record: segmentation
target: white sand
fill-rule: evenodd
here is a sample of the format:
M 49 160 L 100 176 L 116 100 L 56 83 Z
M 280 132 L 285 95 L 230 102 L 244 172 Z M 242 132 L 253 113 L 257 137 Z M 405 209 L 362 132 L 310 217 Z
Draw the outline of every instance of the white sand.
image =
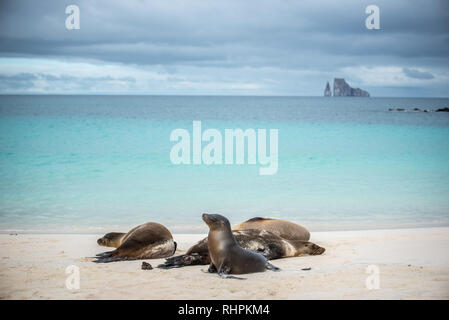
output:
M 246 281 L 219 278 L 216 274 L 202 273 L 208 266 L 197 266 L 168 270 L 141 270 L 141 261 L 118 262 L 106 264 L 94 264 L 89 257 L 109 249 L 96 245 L 97 235 L 51 235 L 37 234 L 0 235 L 0 299 L 7 299 L 449 299 L 449 228 L 435 228 L 358 231 L 312 233 L 312 241 L 326 248 L 324 255 L 291 258 L 272 261 L 282 272 L 268 272 L 246 275 Z M 70 265 L 77 265 L 80 271 L 80 290 L 70 290 L 66 288 L 66 268 Z M 368 265 L 375 265 L 379 268 L 380 289 L 368 290 L 365 283 L 369 274 L 365 271 Z M 178 243 L 178 254 L 182 253 L 192 244 L 205 235 L 191 235 L 175 234 L 174 238 Z M 145 260 L 155 267 L 164 260 Z M 303 267 L 311 267 L 311 271 L 302 271 Z

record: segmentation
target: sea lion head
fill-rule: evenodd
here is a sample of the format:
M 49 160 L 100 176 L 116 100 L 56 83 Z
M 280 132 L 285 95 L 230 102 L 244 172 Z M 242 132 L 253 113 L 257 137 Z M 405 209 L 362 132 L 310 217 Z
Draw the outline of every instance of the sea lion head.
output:
M 225 217 L 221 215 L 217 214 L 209 214 L 203 213 L 202 218 L 208 226 L 209 226 L 210 230 L 216 230 L 226 228 L 227 228 L 231 229 L 229 220 Z
M 101 238 L 98 239 L 97 242 L 100 246 L 113 247 L 118 247 L 122 238 L 125 234 L 124 233 L 112 232 L 110 233 L 108 233 Z
M 301 255 L 319 255 L 325 252 L 325 248 L 319 246 L 311 242 L 306 241 L 302 241 L 299 243 L 295 243 L 296 251 L 296 256 Z

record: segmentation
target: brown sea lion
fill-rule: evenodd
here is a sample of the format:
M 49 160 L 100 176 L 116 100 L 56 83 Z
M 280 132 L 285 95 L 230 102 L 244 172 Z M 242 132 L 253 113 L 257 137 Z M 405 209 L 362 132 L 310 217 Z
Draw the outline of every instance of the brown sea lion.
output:
M 255 217 L 244 222 L 232 228 L 232 230 L 245 230 L 250 229 L 265 230 L 275 234 L 279 236 L 284 239 L 291 240 L 299 240 L 308 241 L 310 238 L 310 232 L 304 227 L 295 223 L 283 220 L 267 218 Z
M 211 263 L 208 272 L 217 272 L 219 276 L 226 278 L 237 278 L 229 275 L 232 274 L 245 274 L 249 273 L 262 272 L 268 269 L 275 271 L 279 271 L 280 269 L 270 264 L 264 256 L 260 254 L 243 248 L 239 245 L 232 232 L 228 219 L 223 216 L 216 214 L 203 214 L 202 217 L 209 227 L 208 241 L 209 253 Z
M 169 230 L 161 224 L 153 222 L 149 222 L 138 226 L 134 228 L 124 235 L 121 233 L 107 233 L 103 238 L 98 239 L 97 243 L 104 246 L 110 246 L 115 247 L 118 245 L 117 249 L 97 255 L 95 262 L 109 262 L 125 260 L 150 259 L 163 258 L 168 257 L 174 254 L 176 250 L 176 242 L 173 241 L 173 238 Z
M 318 255 L 323 253 L 325 249 L 311 242 L 299 240 L 287 240 L 282 238 L 277 235 L 265 230 L 247 229 L 249 230 L 236 230 L 232 232 L 237 241 L 243 248 L 263 254 L 267 259 L 272 260 L 281 258 L 301 256 L 304 255 Z M 208 251 L 208 238 L 205 238 L 187 250 L 186 254 L 196 253 L 203 254 Z
M 306 255 L 321 255 L 326 249 L 311 242 L 299 240 L 289 240 L 283 239 L 277 235 L 265 230 L 247 229 L 249 230 L 236 230 L 232 232 L 239 245 L 246 249 L 260 253 L 269 260 L 290 257 L 294 257 Z M 187 250 L 186 254 L 173 257 L 167 258 L 164 264 L 157 266 L 160 268 L 173 268 L 191 265 L 205 265 L 210 263 L 208 244 L 208 238 L 204 238 Z

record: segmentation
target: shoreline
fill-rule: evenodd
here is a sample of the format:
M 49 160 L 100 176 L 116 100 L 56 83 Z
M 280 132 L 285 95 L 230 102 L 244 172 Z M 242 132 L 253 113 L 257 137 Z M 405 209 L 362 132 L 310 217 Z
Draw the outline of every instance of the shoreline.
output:
M 435 228 L 444 228 L 449 227 L 449 222 L 421 223 L 423 222 L 400 223 L 394 224 L 388 223 L 371 226 L 356 224 L 352 225 L 344 224 L 336 225 L 332 228 L 326 227 L 314 227 L 321 223 L 307 223 L 295 221 L 291 221 L 306 227 L 311 233 L 324 232 L 344 232 L 361 231 L 384 230 L 424 229 Z M 65 230 L 61 231 L 57 226 L 53 229 L 28 229 L 10 228 L 0 229 L 0 235 L 8 235 L 13 233 L 22 234 L 27 234 L 31 235 L 36 234 L 61 234 L 84 235 L 98 235 L 110 232 L 127 232 L 137 225 L 145 223 L 145 221 L 141 222 L 137 222 L 133 225 L 116 225 L 97 227 L 75 227 L 74 230 Z M 207 234 L 208 230 L 207 226 L 202 224 L 187 226 L 175 226 L 158 221 L 164 225 L 174 234 Z M 325 223 L 328 225 L 332 223 Z
M 166 270 L 141 270 L 142 261 L 149 262 L 154 268 L 165 259 L 126 261 L 95 265 L 90 257 L 110 249 L 96 245 L 97 234 L 20 234 L 16 236 L 0 234 L 0 299 L 291 299 L 449 299 L 449 227 L 429 228 L 315 232 L 311 233 L 311 241 L 326 248 L 326 252 L 318 256 L 307 256 L 281 259 L 270 261 L 281 268 L 281 272 L 267 272 L 245 275 L 246 281 L 220 279 L 217 275 L 200 272 L 208 266 L 195 266 Z M 175 234 L 174 238 L 178 243 L 177 254 L 182 254 L 192 245 L 203 238 L 205 234 Z M 66 268 L 73 265 L 80 268 L 80 290 L 68 290 L 65 284 L 67 279 Z M 371 290 L 366 288 L 367 268 L 373 265 L 379 269 L 380 288 Z M 302 268 L 312 268 L 308 272 Z

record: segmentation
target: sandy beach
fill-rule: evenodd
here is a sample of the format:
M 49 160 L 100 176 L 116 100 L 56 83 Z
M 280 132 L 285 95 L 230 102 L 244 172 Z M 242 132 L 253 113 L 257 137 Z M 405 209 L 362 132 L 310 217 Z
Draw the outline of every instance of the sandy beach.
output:
M 327 248 L 322 256 L 308 256 L 276 260 L 272 263 L 281 268 L 281 272 L 268 272 L 246 275 L 246 281 L 222 279 L 215 275 L 202 272 L 208 266 L 195 266 L 169 270 L 141 270 L 142 260 L 101 264 L 94 264 L 91 257 L 107 249 L 96 244 L 96 239 L 101 235 L 47 234 L 0 234 L 0 299 L 7 299 L 449 299 L 449 227 L 439 228 L 318 232 L 312 233 L 311 241 Z M 174 238 L 178 243 L 178 255 L 204 236 L 200 234 L 175 234 Z M 79 267 L 80 289 L 70 289 L 66 288 L 66 268 L 72 265 Z M 375 276 L 366 269 L 379 271 L 379 289 L 367 289 L 367 277 Z M 163 259 L 147 260 L 155 268 Z

